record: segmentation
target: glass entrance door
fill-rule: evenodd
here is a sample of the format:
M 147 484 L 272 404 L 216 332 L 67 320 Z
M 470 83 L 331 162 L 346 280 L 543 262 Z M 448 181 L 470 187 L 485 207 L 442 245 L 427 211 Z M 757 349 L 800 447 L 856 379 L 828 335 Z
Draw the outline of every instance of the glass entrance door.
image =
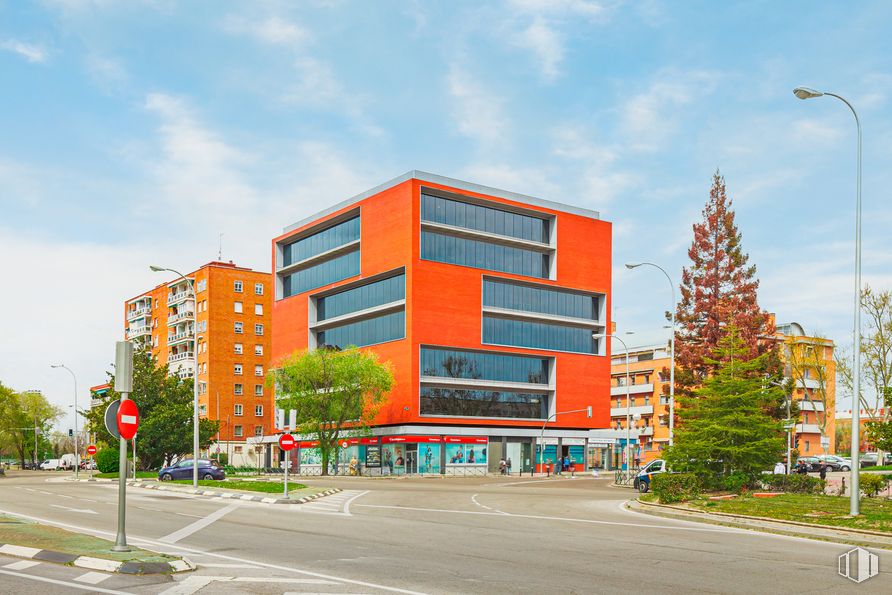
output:
M 405 474 L 417 474 L 418 470 L 417 466 L 418 444 L 406 444 Z

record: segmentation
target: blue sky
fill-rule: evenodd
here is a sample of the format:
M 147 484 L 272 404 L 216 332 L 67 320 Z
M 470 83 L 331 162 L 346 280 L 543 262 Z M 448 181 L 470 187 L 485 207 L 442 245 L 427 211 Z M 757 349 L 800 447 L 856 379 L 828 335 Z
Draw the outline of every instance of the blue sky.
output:
M 669 288 L 654 270 L 625 271 L 622 262 L 643 259 L 663 264 L 677 279 L 715 168 L 724 173 L 747 250 L 759 270 L 761 307 L 844 344 L 851 341 L 855 124 L 844 106 L 831 98 L 797 101 L 790 90 L 799 84 L 835 91 L 855 103 L 864 124 L 864 276 L 874 287 L 892 287 L 892 207 L 887 197 L 892 149 L 892 5 L 887 2 L 625 2 L 573 0 L 506 0 L 502 2 L 208 2 L 64 0 L 27 3 L 0 0 L 0 240 L 5 282 L 0 297 L 0 381 L 19 389 L 40 388 L 60 405 L 70 402 L 70 377 L 48 365 L 62 360 L 77 372 L 82 388 L 102 381 L 121 333 L 121 301 L 164 279 L 147 271 L 150 261 L 188 270 L 214 258 L 223 232 L 223 257 L 257 269 L 269 270 L 269 239 L 291 222 L 413 168 L 595 209 L 614 224 L 614 303 L 619 332 L 634 331 L 630 344 L 660 341 Z

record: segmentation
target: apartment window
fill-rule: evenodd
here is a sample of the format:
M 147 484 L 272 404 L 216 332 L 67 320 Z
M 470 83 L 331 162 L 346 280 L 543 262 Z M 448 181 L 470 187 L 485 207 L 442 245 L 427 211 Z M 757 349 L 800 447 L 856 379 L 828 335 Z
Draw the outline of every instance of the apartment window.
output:
M 203 404 L 199 406 L 199 411 L 200 415 L 206 415 L 207 413 L 207 405 Z
M 259 437 L 263 435 L 263 426 L 261 425 L 256 425 L 254 428 L 254 435 L 255 437 Z
M 234 446 L 234 453 L 237 454 L 241 454 L 243 451 L 243 447 L 241 446 Z
M 241 364 L 235 364 L 234 367 L 234 374 L 237 375 L 242 375 L 243 373 L 243 365 Z
M 152 342 L 153 347 L 157 348 L 158 346 L 158 336 L 154 334 Z
M 242 293 L 243 291 L 243 282 L 241 281 L 235 281 L 234 284 L 234 291 L 237 293 Z
M 358 216 L 347 220 L 287 245 L 283 249 L 283 267 L 306 260 L 360 239 L 360 220 Z
M 243 393 L 243 384 L 239 383 L 235 383 L 237 384 L 234 384 L 234 394 L 238 396 L 242 395 Z
M 243 435 L 243 428 L 241 425 L 238 425 L 234 426 L 233 431 L 235 437 L 242 437 Z
M 259 324 L 255 324 L 255 335 L 262 336 L 264 333 L 264 328 L 263 324 L 257 323 Z
M 261 365 L 255 365 L 255 376 L 263 376 L 263 366 Z
M 242 355 L 243 353 L 243 344 L 241 343 L 235 343 L 234 346 L 234 353 L 238 355 Z
M 242 416 L 243 414 L 243 405 L 239 404 L 235 404 L 234 407 L 234 415 L 237 416 Z
M 261 304 L 255 304 L 255 315 L 263 315 L 263 305 Z
M 255 417 L 262 417 L 263 415 L 263 406 L 261 405 L 255 405 Z
M 234 304 L 234 312 L 239 314 L 243 313 L 243 303 L 239 301 L 235 301 Z
M 391 277 L 348 289 L 316 299 L 317 319 L 321 322 L 334 318 L 347 316 L 360 311 L 381 306 L 390 306 L 382 313 L 373 317 L 356 320 L 349 319 L 336 326 L 329 327 L 316 333 L 317 344 L 365 346 L 405 338 L 405 311 L 400 302 L 405 299 L 405 275 L 401 273 Z
M 256 344 L 255 347 L 255 355 L 260 356 L 264 355 L 263 354 L 263 345 L 261 344 Z
M 359 250 L 360 220 L 358 216 L 327 228 L 282 247 L 282 267 L 288 267 L 294 264 L 300 268 L 296 272 L 282 276 L 283 297 L 287 297 L 354 276 L 359 274 Z M 340 252 L 334 249 L 345 247 Z M 349 252 L 337 254 L 345 249 Z
M 264 287 L 263 283 L 255 283 L 254 288 L 255 295 L 264 295 Z
M 810 442 L 811 441 L 807 440 L 805 442 L 805 450 L 806 452 L 810 451 Z
M 199 395 L 202 395 L 207 393 L 207 383 L 205 382 L 199 382 L 198 385 L 198 391 Z
M 243 332 L 243 323 L 238 321 L 234 323 L 234 332 L 237 334 L 242 334 Z
M 206 279 L 202 279 L 196 282 L 196 291 L 201 292 L 199 291 L 204 291 L 206 288 L 207 281 Z
M 255 384 L 255 387 L 254 392 L 255 396 L 263 396 L 263 388 L 264 388 L 262 384 Z
M 203 332 L 207 331 L 207 325 L 208 321 L 207 320 L 203 320 L 200 324 L 200 331 Z

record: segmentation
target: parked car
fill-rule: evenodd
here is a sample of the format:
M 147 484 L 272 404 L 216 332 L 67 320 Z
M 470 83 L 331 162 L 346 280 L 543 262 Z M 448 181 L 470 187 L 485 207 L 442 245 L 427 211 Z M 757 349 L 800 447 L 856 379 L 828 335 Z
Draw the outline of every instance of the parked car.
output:
M 80 468 L 83 470 L 90 470 L 90 469 L 94 470 L 97 468 L 95 460 L 89 459 L 83 459 L 80 464 Z
M 633 487 L 641 493 L 647 493 L 650 488 L 650 483 L 652 478 L 655 474 L 664 473 L 667 471 L 666 464 L 663 459 L 657 459 L 643 467 L 633 481 Z
M 821 461 L 818 457 L 814 456 L 806 456 L 797 458 L 797 466 L 799 462 L 804 462 L 810 472 L 815 472 L 819 470 Z M 794 468 L 795 471 L 795 465 Z
M 160 481 L 170 481 L 176 479 L 191 479 L 193 476 L 193 459 L 186 459 L 159 470 L 158 477 Z M 225 479 L 225 469 L 216 461 L 204 459 L 199 459 L 198 464 L 199 478 L 205 480 L 221 480 Z
M 825 461 L 832 471 L 851 471 L 851 461 L 848 459 L 834 455 L 819 455 L 816 459 Z
M 60 459 L 48 459 L 40 464 L 40 470 L 57 470 L 62 469 L 62 463 Z
M 867 467 L 881 464 L 878 461 L 879 456 L 877 452 L 870 452 L 861 454 L 860 459 L 860 463 L 861 467 Z M 892 464 L 892 453 L 886 453 L 884 456 L 884 460 L 883 465 L 887 465 Z

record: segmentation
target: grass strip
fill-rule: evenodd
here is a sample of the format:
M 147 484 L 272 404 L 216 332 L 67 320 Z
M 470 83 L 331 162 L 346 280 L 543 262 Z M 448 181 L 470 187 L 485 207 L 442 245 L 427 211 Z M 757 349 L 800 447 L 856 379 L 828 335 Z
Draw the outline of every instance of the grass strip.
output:
M 219 481 L 215 480 L 199 480 L 198 486 L 221 489 L 256 492 L 282 494 L 284 489 L 283 482 L 275 481 L 261 481 L 241 480 L 240 479 Z M 289 493 L 296 492 L 302 490 L 310 490 L 314 493 L 324 491 L 324 488 L 309 488 L 303 484 L 289 482 Z M 166 483 L 185 485 L 192 485 L 192 480 L 174 480 Z
M 861 516 L 849 517 L 849 497 L 818 495 L 786 494 L 770 498 L 739 497 L 734 499 L 718 501 L 701 500 L 691 501 L 689 505 L 707 512 L 719 512 L 755 516 L 827 526 L 886 532 L 892 533 L 892 500 L 880 498 L 861 498 Z
M 154 471 L 137 471 L 137 479 L 157 479 L 158 473 Z M 94 473 L 93 478 L 113 479 L 117 479 L 119 476 L 118 472 L 111 472 L 107 473 Z M 128 473 L 128 478 L 132 477 L 132 475 Z

